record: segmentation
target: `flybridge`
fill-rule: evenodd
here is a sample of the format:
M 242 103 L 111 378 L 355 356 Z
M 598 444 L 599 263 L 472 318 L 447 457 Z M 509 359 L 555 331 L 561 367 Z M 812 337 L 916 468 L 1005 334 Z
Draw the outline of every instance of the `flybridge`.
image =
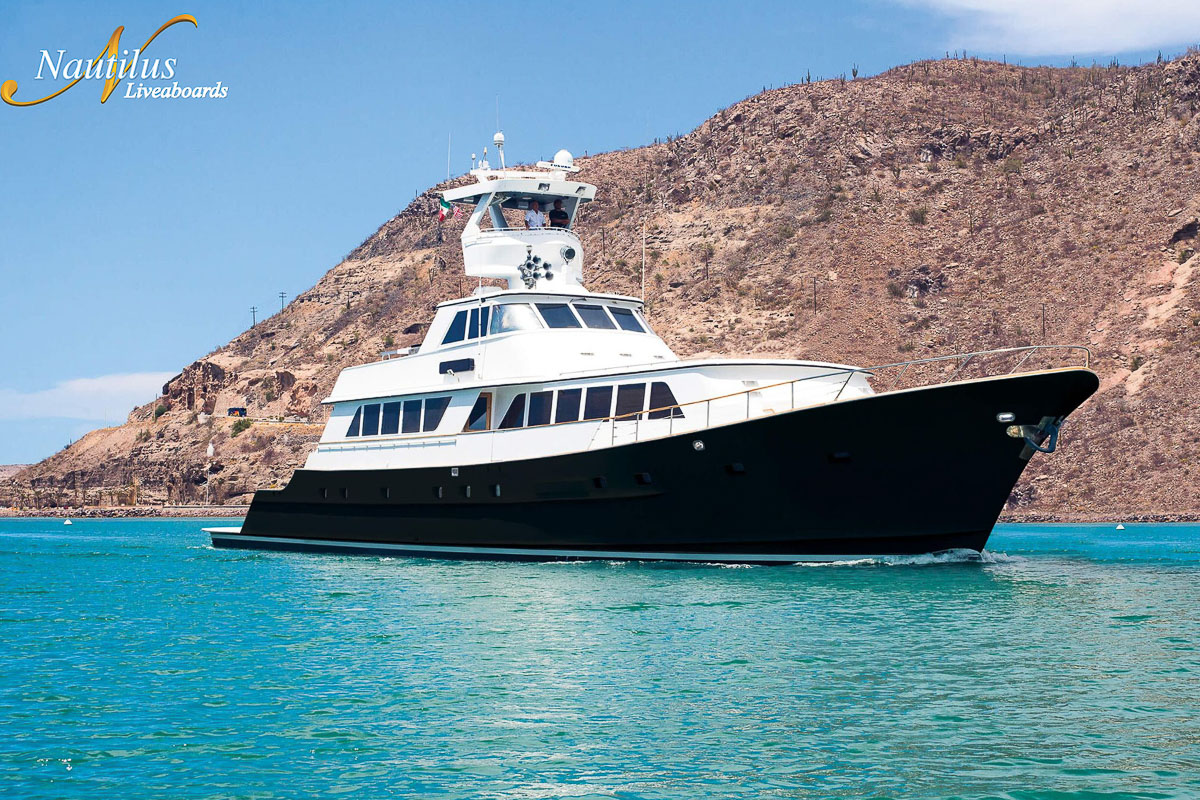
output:
M 567 179 L 568 174 L 578 171 L 569 152 L 561 149 L 551 162 L 537 162 L 538 170 L 507 170 L 503 161 L 503 134 L 497 133 L 494 141 L 499 153 L 501 169 L 492 169 L 485 159 L 471 173 L 476 179 L 476 183 L 444 191 L 445 201 L 473 207 L 461 237 L 466 275 L 506 280 L 509 289 L 587 291 L 583 287 L 583 255 L 581 243 L 573 227 L 582 204 L 594 200 L 596 188 L 592 185 Z

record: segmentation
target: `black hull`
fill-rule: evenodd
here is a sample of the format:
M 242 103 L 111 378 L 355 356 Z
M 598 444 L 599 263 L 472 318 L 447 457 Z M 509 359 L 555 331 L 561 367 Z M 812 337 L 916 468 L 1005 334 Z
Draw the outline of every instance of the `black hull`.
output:
M 1018 424 L 1033 425 L 1066 417 L 1099 387 L 1096 375 L 1088 370 L 1072 369 L 937 386 L 825 405 L 693 433 L 600 450 L 523 461 L 461 466 L 454 477 L 448 467 L 333 472 L 298 469 L 286 489 L 258 491 L 240 532 L 213 531 L 214 546 L 487 559 L 641 558 L 762 563 L 884 555 L 908 555 L 954 549 L 983 550 L 999 512 L 1033 452 L 1022 439 L 1009 437 L 996 414 L 1012 411 Z

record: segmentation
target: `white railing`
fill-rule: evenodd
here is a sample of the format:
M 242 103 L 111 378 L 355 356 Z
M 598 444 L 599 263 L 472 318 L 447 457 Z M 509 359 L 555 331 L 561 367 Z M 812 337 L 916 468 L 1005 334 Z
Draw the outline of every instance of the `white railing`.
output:
M 1059 364 L 1051 368 L 1090 367 L 1091 354 L 1089 348 L 1072 345 L 1031 345 L 918 359 L 864 368 L 842 367 L 797 379 L 751 388 L 727 395 L 670 406 L 620 418 L 606 418 L 593 436 L 590 449 L 702 431 L 711 427 L 742 422 L 765 416 L 818 406 L 866 395 L 860 391 L 847 395 L 846 391 L 855 375 L 865 375 L 875 394 L 1015 374 L 1036 356 L 1057 355 L 1082 355 L 1082 364 L 1066 365 Z M 932 371 L 934 380 L 912 384 L 903 381 Z M 987 364 L 999 361 L 1005 368 L 1004 358 L 1014 362 L 1010 368 L 987 370 Z M 822 379 L 829 385 L 822 390 L 802 385 Z

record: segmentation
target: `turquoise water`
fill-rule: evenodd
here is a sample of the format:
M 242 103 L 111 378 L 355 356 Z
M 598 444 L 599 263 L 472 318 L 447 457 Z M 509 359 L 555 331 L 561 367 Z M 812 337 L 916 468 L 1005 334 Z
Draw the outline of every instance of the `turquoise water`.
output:
M 8 798 L 608 797 L 847 798 L 869 797 L 1052 798 L 1200 797 L 1200 526 L 1003 526 L 985 562 L 899 563 L 747 568 L 640 564 L 505 564 L 213 551 L 195 521 L 0 520 L 0 796 Z

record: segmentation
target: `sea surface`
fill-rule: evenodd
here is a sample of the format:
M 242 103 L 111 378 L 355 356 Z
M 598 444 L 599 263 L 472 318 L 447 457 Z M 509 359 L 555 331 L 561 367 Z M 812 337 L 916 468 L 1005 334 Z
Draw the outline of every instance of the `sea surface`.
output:
M 513 564 L 216 551 L 193 520 L 0 520 L 0 797 L 9 798 L 799 798 L 1200 798 L 1200 525 L 1000 526 L 982 560 L 925 557 L 821 566 L 733 567 L 636 563 Z

